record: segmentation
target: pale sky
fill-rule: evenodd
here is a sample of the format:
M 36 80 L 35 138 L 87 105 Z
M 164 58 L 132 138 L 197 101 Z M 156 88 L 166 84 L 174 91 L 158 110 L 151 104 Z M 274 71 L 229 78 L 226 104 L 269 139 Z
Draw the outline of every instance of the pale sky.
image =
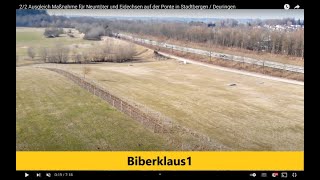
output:
M 288 10 L 280 9 L 243 9 L 221 10 L 217 9 L 195 10 L 187 10 L 177 9 L 163 10 L 165 9 L 150 10 L 140 9 L 142 10 L 120 9 L 115 10 L 111 9 L 94 9 L 96 10 L 84 9 L 79 10 L 71 9 L 65 9 L 59 10 L 47 9 L 48 13 L 51 15 L 63 15 L 68 16 L 72 15 L 89 16 L 108 16 L 131 17 L 173 17 L 196 18 L 222 18 L 245 19 L 278 19 L 287 18 L 304 19 L 304 9 L 292 9 Z

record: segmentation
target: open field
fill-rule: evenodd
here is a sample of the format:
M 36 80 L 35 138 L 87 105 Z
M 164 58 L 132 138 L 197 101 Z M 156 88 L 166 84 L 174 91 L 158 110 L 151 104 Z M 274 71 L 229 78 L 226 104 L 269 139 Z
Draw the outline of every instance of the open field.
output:
M 299 57 L 288 56 L 276 54 L 257 52 L 252 51 L 238 48 L 227 47 L 223 47 L 215 45 L 205 44 L 202 43 L 188 42 L 180 40 L 162 38 L 143 34 L 135 34 L 124 32 L 122 33 L 138 37 L 143 38 L 149 39 L 161 42 L 165 42 L 171 44 L 187 47 L 199 49 L 216 52 L 219 53 L 223 53 L 233 55 L 248 57 L 255 59 L 271 61 L 278 62 L 286 64 L 302 66 L 304 66 L 304 60 L 303 60 Z
M 170 150 L 170 148 L 163 138 L 157 134 L 153 133 L 122 113 L 119 112 L 98 98 L 90 94 L 62 76 L 53 72 L 47 70 L 37 69 L 30 67 L 18 67 L 16 71 L 16 85 L 16 150 L 35 150 L 39 151 L 46 150 L 93 150 L 97 151 L 102 150 Z
M 101 85 L 118 96 L 146 106 L 172 119 L 174 123 L 211 138 L 212 142 L 201 142 L 200 144 L 207 143 L 209 150 L 219 150 L 210 147 L 210 143 L 216 143 L 230 150 L 304 150 L 304 86 L 290 84 L 223 71 L 193 64 L 183 64 L 171 59 L 156 59 L 153 51 L 142 46 L 133 44 L 137 52 L 135 61 L 123 63 L 67 64 L 51 65 L 55 67 L 62 67 L 69 71 L 82 74 L 83 67 L 90 67 L 91 71 L 85 78 L 97 81 Z M 137 122 L 112 108 L 98 98 L 88 93 L 59 74 L 43 69 L 28 67 L 17 67 L 17 149 L 24 150 L 28 149 L 37 150 L 97 150 L 97 146 L 101 150 L 145 150 L 178 149 L 167 144 L 167 138 L 171 135 L 153 133 Z M 173 138 L 187 145 L 177 150 L 194 150 L 193 146 L 198 145 L 195 139 L 188 134 L 181 134 L 175 133 Z M 42 41 L 53 41 L 80 46 L 88 42 L 75 37 L 74 40 L 66 41 L 62 38 L 44 39 Z M 33 46 L 32 39 L 25 43 L 20 40 L 17 44 L 17 51 L 28 44 Z M 125 41 L 116 40 L 120 43 Z
M 233 150 L 303 150 L 304 134 L 304 91 L 303 86 L 289 84 L 216 70 L 191 64 L 184 65 L 172 60 L 160 61 L 152 60 L 153 58 L 149 53 L 143 59 L 149 59 L 149 62 L 139 63 L 108 63 L 85 65 L 92 68 L 92 73 L 87 77 L 98 81 L 108 89 L 122 96 L 145 105 L 170 117 L 177 123 L 203 134 L 207 135 L 212 139 L 216 140 Z M 74 72 L 81 73 L 81 65 L 67 65 L 69 69 Z M 230 86 L 228 85 L 235 82 L 236 86 Z

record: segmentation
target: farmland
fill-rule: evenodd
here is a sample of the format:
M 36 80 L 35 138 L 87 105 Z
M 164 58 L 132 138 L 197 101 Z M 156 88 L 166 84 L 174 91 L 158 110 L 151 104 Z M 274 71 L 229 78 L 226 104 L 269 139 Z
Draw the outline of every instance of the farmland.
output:
M 171 61 L 163 62 L 135 63 L 131 67 L 126 64 L 114 64 L 92 65 L 93 72 L 87 77 L 98 81 L 113 92 L 143 104 L 172 118 L 178 123 L 197 131 L 210 136 L 210 138 L 218 140 L 232 149 L 251 150 L 266 150 L 303 149 L 303 89 L 301 86 L 285 84 L 223 72 L 215 71 L 194 65 L 182 65 L 177 62 Z M 81 73 L 81 68 L 76 65 L 70 65 L 70 71 Z M 233 83 L 237 83 L 235 87 L 228 85 Z
M 304 150 L 304 86 L 290 84 L 212 69 L 192 64 L 183 64 L 171 59 L 160 60 L 154 57 L 153 51 L 142 46 L 132 44 L 136 50 L 135 61 L 122 63 L 68 64 L 58 65 L 69 71 L 82 74 L 83 66 L 90 68 L 91 72 L 85 77 L 97 82 L 114 94 L 125 99 L 141 104 L 170 118 L 177 124 L 207 137 L 230 150 Z M 79 87 L 59 74 L 43 69 L 25 66 L 17 68 L 17 150 L 92 150 L 155 150 L 181 150 L 168 144 L 166 140 L 170 135 L 153 133 L 140 124 Z M 50 39 L 42 38 L 42 30 L 31 28 L 17 29 L 17 53 L 26 53 L 24 47 L 42 45 L 50 47 L 52 44 L 59 43 L 82 46 L 87 43 L 90 47 L 92 42 L 76 38 L 62 37 Z M 182 150 L 192 150 L 197 143 L 188 133 L 176 138 L 186 145 Z M 121 40 L 115 40 L 119 43 L 125 43 Z M 210 150 L 218 150 L 208 146 Z M 109 41 L 110 37 L 103 40 Z
M 93 150 L 97 151 L 104 150 L 169 150 L 169 147 L 161 136 L 153 133 L 142 126 L 137 122 L 113 108 L 98 98 L 92 95 L 66 79 L 62 76 L 50 71 L 28 67 L 18 67 L 16 73 L 17 77 L 16 81 L 17 85 L 16 90 L 16 150 L 35 150 L 39 151 L 50 150 Z

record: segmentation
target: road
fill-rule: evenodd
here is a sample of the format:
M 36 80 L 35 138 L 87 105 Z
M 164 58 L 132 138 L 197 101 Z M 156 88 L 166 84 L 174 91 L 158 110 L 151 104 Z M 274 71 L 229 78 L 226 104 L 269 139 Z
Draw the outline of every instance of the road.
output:
M 242 62 L 243 63 L 252 64 L 267 67 L 294 72 L 299 73 L 304 73 L 304 67 L 300 66 L 293 65 L 274 62 L 267 60 L 259 60 L 251 58 L 227 54 L 208 51 L 203 50 L 199 49 L 189 48 L 175 45 L 162 42 L 153 41 L 153 40 L 139 38 L 131 36 L 124 34 L 115 34 L 115 36 L 117 36 L 121 38 L 134 41 L 140 43 L 142 43 L 165 48 L 179 51 L 184 52 L 192 53 L 206 56 L 218 58 L 230 61 Z
M 282 78 L 265 75 L 260 74 L 251 72 L 244 71 L 218 66 L 204 63 L 188 59 L 180 57 L 165 53 L 161 52 L 157 52 L 160 54 L 167 57 L 178 60 L 179 61 L 184 61 L 188 63 L 193 64 L 200 65 L 206 67 L 223 71 L 231 72 L 244 75 L 256 77 L 271 80 L 281 82 L 298 85 L 304 86 L 304 82 Z

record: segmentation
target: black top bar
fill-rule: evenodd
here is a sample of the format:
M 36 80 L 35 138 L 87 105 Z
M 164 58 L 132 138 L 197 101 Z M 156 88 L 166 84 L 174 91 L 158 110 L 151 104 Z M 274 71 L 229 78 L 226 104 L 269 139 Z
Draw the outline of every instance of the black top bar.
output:
M 47 4 L 54 5 L 77 5 L 81 4 L 100 5 L 108 5 L 125 4 L 132 5 L 130 4 L 139 5 L 144 5 L 155 4 L 159 5 L 163 4 L 168 5 L 178 5 L 183 4 L 188 5 L 192 4 L 193 5 L 235 5 L 237 9 L 284 9 L 284 4 L 288 4 L 292 7 L 299 5 L 300 9 L 304 9 L 304 1 L 300 0 L 270 0 L 260 1 L 238 0 L 220 0 L 204 1 L 199 0 L 195 1 L 179 0 L 165 2 L 157 0 L 151 1 L 123 0 L 119 1 L 93 0 L 53 0 L 55 1 L 49 0 L 16 0 L 16 9 L 20 9 L 19 8 L 21 4 L 32 5 L 38 5 L 42 4 L 43 5 Z

